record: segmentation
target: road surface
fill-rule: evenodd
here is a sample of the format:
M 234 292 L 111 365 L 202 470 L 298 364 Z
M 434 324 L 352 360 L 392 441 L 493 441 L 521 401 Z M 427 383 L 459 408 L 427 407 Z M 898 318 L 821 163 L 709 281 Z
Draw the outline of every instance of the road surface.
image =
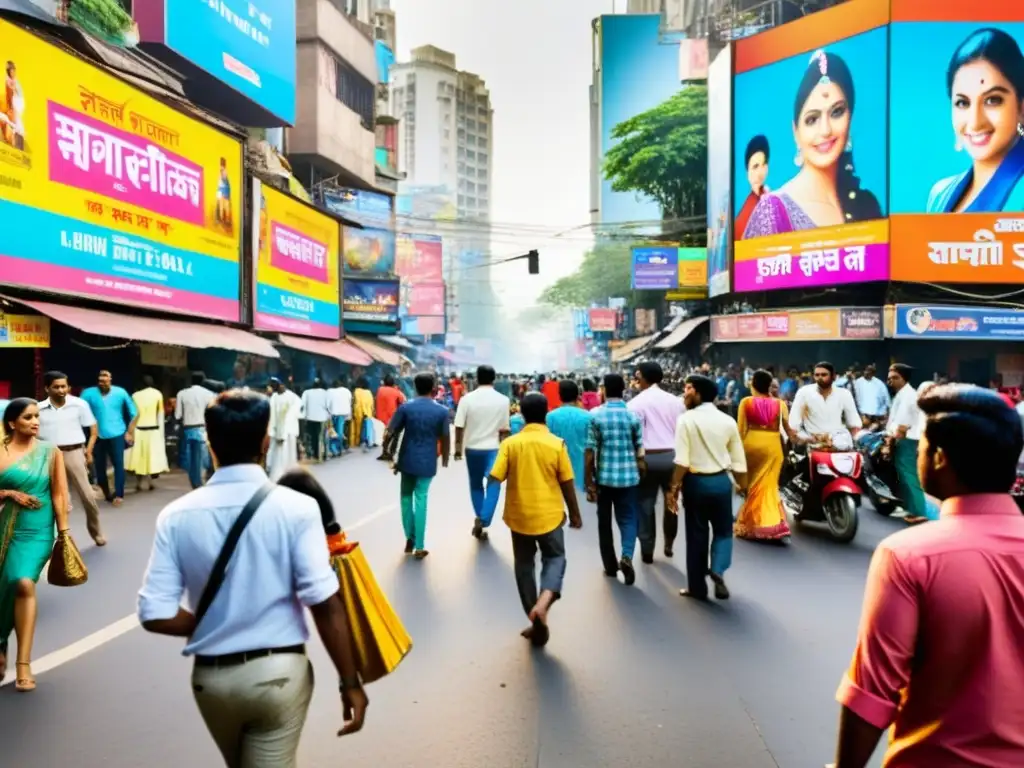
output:
M 340 519 L 362 543 L 374 571 L 414 638 L 415 649 L 394 675 L 369 687 L 371 706 L 364 732 L 340 741 L 334 736 L 341 722 L 333 672 L 318 639 L 309 648 L 320 681 L 302 743 L 299 765 L 398 768 L 540 768 L 821 768 L 833 755 L 838 708 L 833 696 L 852 649 L 867 564 L 876 542 L 900 525 L 866 510 L 856 542 L 837 546 L 821 536 L 799 531 L 789 549 L 737 541 L 728 603 L 699 604 L 677 596 L 684 580 L 681 540 L 674 560 L 638 566 L 637 583 L 631 588 L 602 576 L 593 507 L 585 507 L 583 531 L 567 531 L 568 569 L 563 600 L 552 610 L 552 640 L 545 651 L 532 651 L 518 633 L 525 625 L 512 578 L 510 533 L 498 522 L 485 546 L 469 536 L 472 521 L 464 464 L 442 470 L 432 489 L 426 561 L 404 558 L 396 478 L 374 456 L 355 453 L 313 469 L 334 497 Z M 90 569 L 88 585 L 68 590 L 40 584 L 40 615 L 35 651 L 38 690 L 18 695 L 11 684 L 0 688 L 3 765 L 39 768 L 211 768 L 221 763 L 190 697 L 189 662 L 180 655 L 181 641 L 146 634 L 134 620 L 135 597 L 148 557 L 155 518 L 161 507 L 185 489 L 183 475 L 164 479 L 162 489 L 129 496 L 121 510 L 103 507 L 108 547 L 96 550 L 87 539 L 82 512 L 73 512 L 73 527 Z

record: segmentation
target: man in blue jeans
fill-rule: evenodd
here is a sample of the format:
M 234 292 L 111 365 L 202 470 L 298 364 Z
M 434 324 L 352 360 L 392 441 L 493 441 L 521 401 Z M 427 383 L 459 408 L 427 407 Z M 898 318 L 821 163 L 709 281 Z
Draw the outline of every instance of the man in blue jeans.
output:
M 103 370 L 99 373 L 97 386 L 85 389 L 80 397 L 89 405 L 97 424 L 98 437 L 94 450 L 94 462 L 97 482 L 106 500 L 119 507 L 123 502 L 125 489 L 124 453 L 134 442 L 134 431 L 139 411 L 131 397 L 125 389 L 113 385 L 110 371 Z M 108 459 L 112 464 L 114 472 L 114 490 L 111 494 L 107 473 Z
M 488 539 L 486 529 L 491 524 L 494 506 L 487 505 L 491 512 L 485 514 L 485 482 L 496 459 L 501 441 L 510 434 L 510 399 L 494 389 L 496 373 L 493 367 L 485 365 L 477 369 L 477 389 L 460 397 L 455 419 L 456 436 L 455 461 L 462 460 L 464 447 L 469 480 L 471 501 L 475 516 L 472 535 L 482 542 Z M 488 494 L 500 494 L 500 483 L 491 492 L 488 486 Z
M 638 486 L 645 467 L 642 424 L 638 415 L 628 410 L 624 401 L 625 381 L 620 374 L 610 374 L 604 377 L 605 405 L 591 413 L 592 419 L 585 454 L 587 500 L 597 502 L 599 545 L 606 575 L 614 578 L 621 569 L 626 586 L 635 583 L 635 571 L 632 561 L 638 535 L 639 520 Z M 621 536 L 621 559 L 616 561 L 611 523 L 613 511 Z
M 425 533 L 429 488 L 436 474 L 439 454 L 443 466 L 448 467 L 450 451 L 449 415 L 447 409 L 433 400 L 437 382 L 432 373 L 419 373 L 414 382 L 417 397 L 402 404 L 393 416 L 383 440 L 383 444 L 389 455 L 395 455 L 395 444 L 401 439 L 395 466 L 401 477 L 400 497 L 403 523 L 406 541 L 405 552 L 422 561 L 429 553 L 425 547 Z
M 182 443 L 186 469 L 193 490 L 203 485 L 204 471 L 207 467 L 208 454 L 206 442 L 205 411 L 215 397 L 215 393 L 206 385 L 207 380 L 204 372 L 196 371 L 191 374 L 191 386 L 178 392 L 175 407 L 175 417 L 182 425 Z

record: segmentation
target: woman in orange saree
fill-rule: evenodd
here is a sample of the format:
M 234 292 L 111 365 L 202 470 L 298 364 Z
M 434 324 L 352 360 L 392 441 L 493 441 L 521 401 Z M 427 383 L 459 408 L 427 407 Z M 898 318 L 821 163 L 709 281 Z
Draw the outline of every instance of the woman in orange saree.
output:
M 781 435 L 783 430 L 790 432 L 787 406 L 783 401 L 770 395 L 772 376 L 768 371 L 759 370 L 752 376 L 751 387 L 754 396 L 744 398 L 739 405 L 737 419 L 747 461 L 749 482 L 746 496 L 734 526 L 734 533 L 737 538 L 788 543 L 791 533 L 785 516 L 778 485 L 784 457 Z

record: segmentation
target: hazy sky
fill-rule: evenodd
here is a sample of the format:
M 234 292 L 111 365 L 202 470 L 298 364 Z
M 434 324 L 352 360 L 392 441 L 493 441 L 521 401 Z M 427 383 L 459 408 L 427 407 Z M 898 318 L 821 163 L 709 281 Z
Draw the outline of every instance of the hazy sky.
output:
M 482 75 L 490 90 L 495 116 L 492 220 L 497 223 L 535 224 L 565 229 L 589 223 L 589 113 L 588 90 L 591 80 L 591 20 L 612 10 L 612 0 L 391 0 L 398 21 L 398 60 L 408 60 L 410 48 L 429 43 L 456 54 L 458 68 Z M 556 276 L 572 271 L 586 243 L 587 231 L 566 238 L 561 248 L 558 241 L 535 242 L 534 236 L 496 236 L 491 250 L 499 256 L 539 247 L 542 253 L 542 280 L 531 280 L 532 290 L 516 284 L 516 298 L 533 293 Z M 525 271 L 520 263 L 494 270 L 495 281 L 508 270 Z

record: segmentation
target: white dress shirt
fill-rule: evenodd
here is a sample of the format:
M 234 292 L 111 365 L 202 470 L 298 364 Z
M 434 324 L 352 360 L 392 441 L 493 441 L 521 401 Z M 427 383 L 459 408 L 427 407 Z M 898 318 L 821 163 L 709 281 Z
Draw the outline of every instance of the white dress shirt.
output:
M 790 425 L 793 430 L 810 435 L 819 434 L 833 434 L 848 429 L 852 430 L 863 427 L 852 393 L 847 389 L 834 386 L 828 398 L 822 396 L 817 384 L 810 384 L 799 388 L 790 411 Z
M 305 391 L 302 396 L 302 406 L 303 418 L 309 421 L 316 422 L 325 422 L 329 420 L 331 415 L 329 398 L 327 391 L 321 388 L 313 388 Z
M 88 404 L 76 396 L 68 395 L 63 406 L 58 408 L 49 398 L 40 402 L 38 406 L 40 423 L 39 434 L 40 439 L 58 446 L 70 446 L 84 444 L 87 440 L 85 432 L 97 423 Z
M 345 387 L 336 387 L 328 390 L 329 408 L 331 416 L 338 416 L 348 418 L 352 417 L 352 404 L 353 396 L 351 391 Z
M 310 637 L 302 606 L 318 606 L 339 591 L 339 581 L 332 568 L 318 505 L 312 498 L 279 486 L 269 494 L 244 531 L 233 556 L 220 591 L 184 651 L 184 655 L 219 655 L 302 644 Z M 245 503 L 269 479 L 259 466 L 248 464 L 220 468 L 206 485 L 169 504 L 157 518 L 154 545 L 137 603 L 140 622 L 173 618 L 186 597 L 188 610 L 194 612 L 229 531 Z
M 300 416 L 302 408 L 302 403 L 298 396 L 289 389 L 282 392 L 274 392 L 270 399 L 271 414 L 269 429 L 269 434 L 272 439 L 283 440 L 289 437 L 297 437 L 300 433 Z
M 461 397 L 456 411 L 455 426 L 464 430 L 463 447 L 469 450 L 497 450 L 500 445 L 500 432 L 510 432 L 510 399 L 488 385 L 481 385 L 475 390 Z
M 712 403 L 704 403 L 696 408 L 686 411 L 678 417 L 676 428 L 674 464 L 687 468 L 695 474 L 715 474 L 725 471 L 744 474 L 747 470 L 745 452 L 736 422 Z
M 886 430 L 889 435 L 896 435 L 899 427 L 907 427 L 906 439 L 919 440 L 921 436 L 921 413 L 917 406 L 917 393 L 914 387 L 908 383 L 903 386 L 893 399 Z
M 209 405 L 217 397 L 210 390 L 197 383 L 180 391 L 176 397 L 175 416 L 181 422 L 184 427 L 205 427 L 205 412 Z

